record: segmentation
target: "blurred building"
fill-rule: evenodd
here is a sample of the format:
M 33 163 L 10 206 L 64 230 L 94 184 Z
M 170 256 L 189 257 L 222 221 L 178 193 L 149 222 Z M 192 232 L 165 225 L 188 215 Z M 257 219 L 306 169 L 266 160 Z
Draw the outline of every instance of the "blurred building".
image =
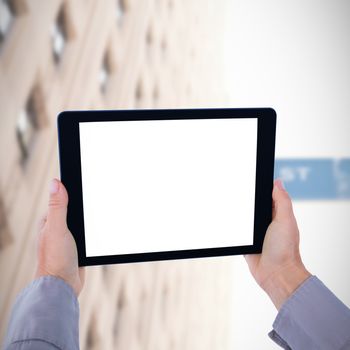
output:
M 11 306 L 17 293 L 32 279 L 35 268 L 35 243 L 37 232 L 37 223 L 46 209 L 49 179 L 58 175 L 58 160 L 56 126 L 56 116 L 62 110 L 75 109 L 161 108 L 223 106 L 225 97 L 223 90 L 223 71 L 221 65 L 222 44 L 220 40 L 226 1 L 178 0 L 69 0 L 1 0 L 0 5 L 0 279 L 0 341 L 4 336 Z M 81 312 L 80 331 L 82 349 L 230 349 L 230 323 L 231 265 L 228 258 L 215 258 L 87 268 L 86 285 L 80 299 Z

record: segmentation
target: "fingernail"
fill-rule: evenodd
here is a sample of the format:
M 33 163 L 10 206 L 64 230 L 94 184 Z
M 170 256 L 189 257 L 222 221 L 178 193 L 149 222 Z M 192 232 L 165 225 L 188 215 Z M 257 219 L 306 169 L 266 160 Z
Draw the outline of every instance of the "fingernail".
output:
M 56 194 L 58 192 L 59 186 L 59 182 L 55 179 L 54 178 L 51 182 L 50 187 L 50 194 Z
M 278 179 L 277 179 L 275 183 L 276 183 L 277 188 L 281 190 L 285 190 L 285 187 L 282 180 L 280 178 Z

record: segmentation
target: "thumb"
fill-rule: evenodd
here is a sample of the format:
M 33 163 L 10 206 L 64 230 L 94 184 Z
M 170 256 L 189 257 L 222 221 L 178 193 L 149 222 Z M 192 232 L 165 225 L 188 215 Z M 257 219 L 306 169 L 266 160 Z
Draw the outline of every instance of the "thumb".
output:
M 245 254 L 244 257 L 252 274 L 254 274 L 255 269 L 256 271 L 257 266 L 259 263 L 261 256 L 261 254 Z
M 292 203 L 290 198 L 287 192 L 284 187 L 283 183 L 281 179 L 277 179 L 274 183 L 273 194 L 272 192 L 273 204 L 273 219 L 276 219 L 278 221 L 284 221 L 289 219 L 294 216 L 293 212 Z
M 68 195 L 66 190 L 63 184 L 57 179 L 52 179 L 50 186 L 49 205 L 47 217 L 47 221 L 50 225 L 58 227 L 66 227 L 67 208 L 68 202 Z

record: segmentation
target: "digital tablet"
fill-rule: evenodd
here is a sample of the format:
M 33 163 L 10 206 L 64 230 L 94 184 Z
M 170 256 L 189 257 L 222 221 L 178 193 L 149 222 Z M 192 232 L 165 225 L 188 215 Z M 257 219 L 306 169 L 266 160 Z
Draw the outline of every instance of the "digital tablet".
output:
M 271 220 L 276 114 L 272 108 L 238 109 L 112 110 L 108 111 L 65 111 L 58 115 L 58 132 L 61 179 L 69 194 L 67 224 L 76 241 L 80 266 L 245 254 L 261 252 L 265 232 Z

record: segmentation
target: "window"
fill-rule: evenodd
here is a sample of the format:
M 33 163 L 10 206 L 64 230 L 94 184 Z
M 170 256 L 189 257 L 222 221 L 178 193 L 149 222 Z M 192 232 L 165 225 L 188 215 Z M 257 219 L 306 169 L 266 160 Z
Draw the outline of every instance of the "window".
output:
M 52 28 L 51 36 L 52 40 L 52 48 L 54 60 L 57 65 L 60 61 L 61 61 L 68 36 L 68 35 L 65 12 L 64 7 L 62 6 L 59 12 L 55 22 Z
M 143 92 L 144 88 L 143 85 L 143 81 L 140 79 L 137 84 L 136 87 L 134 97 L 135 104 L 135 108 L 141 108 L 143 100 L 144 95 Z
M 110 60 L 108 52 L 106 52 L 103 58 L 102 64 L 100 68 L 99 75 L 99 83 L 100 89 L 103 94 L 106 92 L 109 79 L 110 79 L 111 71 L 112 70 L 111 67 Z
M 17 138 L 21 153 L 21 161 L 24 166 L 29 156 L 33 143 L 35 139 L 35 135 L 39 127 L 39 115 L 38 92 L 36 87 L 30 95 L 23 109 L 20 113 L 17 121 L 16 130 Z
M 148 46 L 151 46 L 153 42 L 154 37 L 154 33 L 153 26 L 149 26 L 149 27 L 146 33 L 146 42 Z
M 9 31 L 11 26 L 14 19 L 15 13 L 14 8 L 10 0 L 0 0 L 0 46 L 2 45 Z
M 153 94 L 152 94 L 154 106 L 155 104 L 156 106 L 159 101 L 159 97 L 160 93 L 159 92 L 159 88 L 157 84 L 155 84 L 153 88 Z
M 121 25 L 126 9 L 126 4 L 125 0 L 116 0 L 116 16 L 117 24 L 120 25 Z
M 163 37 L 161 41 L 161 49 L 163 54 L 165 54 L 166 53 L 168 44 L 167 41 L 165 37 Z
M 6 215 L 3 201 L 2 201 L 0 197 L 0 250 L 10 243 L 11 243 L 11 236 L 10 236 L 6 218 Z
M 88 328 L 85 343 L 85 347 L 83 348 L 90 350 L 99 349 L 101 344 L 100 343 L 100 338 L 98 333 L 98 329 L 96 314 L 95 312 L 91 317 Z
M 117 296 L 117 300 L 115 309 L 113 327 L 113 331 L 115 339 L 115 348 L 118 348 L 118 339 L 120 336 L 121 332 L 121 328 L 124 321 L 126 321 L 122 319 L 125 318 L 125 309 L 127 305 L 126 290 L 125 282 L 121 284 L 121 286 L 119 292 Z

